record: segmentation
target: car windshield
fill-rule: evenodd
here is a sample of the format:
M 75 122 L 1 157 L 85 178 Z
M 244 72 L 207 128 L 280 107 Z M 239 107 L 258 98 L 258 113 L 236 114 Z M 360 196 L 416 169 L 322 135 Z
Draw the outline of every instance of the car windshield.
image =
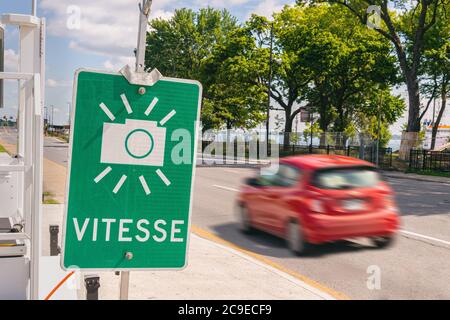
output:
M 370 187 L 377 185 L 380 180 L 379 175 L 373 168 L 363 167 L 353 167 L 351 168 L 336 168 L 317 171 L 313 180 L 313 185 L 322 189 L 346 189 Z

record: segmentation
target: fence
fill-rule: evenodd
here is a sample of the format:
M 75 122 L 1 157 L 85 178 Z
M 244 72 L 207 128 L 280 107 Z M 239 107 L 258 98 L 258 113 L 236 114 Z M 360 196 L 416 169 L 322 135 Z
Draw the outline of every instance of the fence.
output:
M 376 146 L 372 145 L 363 147 L 357 146 L 333 146 L 329 145 L 325 146 L 303 146 L 293 145 L 286 148 L 280 145 L 280 156 L 311 154 L 343 155 L 356 158 L 360 158 L 373 163 L 377 163 L 377 157 Z M 392 168 L 392 148 L 379 148 L 378 157 L 378 166 L 381 168 Z
M 316 154 L 338 155 L 342 155 L 356 158 L 360 158 L 373 163 L 377 163 L 377 157 L 376 146 L 373 144 L 363 147 L 357 146 L 336 146 L 328 145 L 324 146 L 318 145 L 292 145 L 286 146 L 279 144 L 278 147 L 280 157 L 295 155 Z M 379 148 L 378 155 L 378 167 L 387 169 L 392 167 L 392 148 Z M 213 149 L 212 154 L 215 154 L 215 150 L 222 150 L 224 157 L 226 154 L 228 146 L 223 142 L 202 141 L 202 151 L 204 151 L 206 147 L 212 143 L 217 147 Z M 248 142 L 244 142 L 243 145 L 243 155 L 248 158 L 250 146 Z M 260 158 L 260 144 L 257 143 L 253 145 L 256 149 L 255 152 Z M 237 149 L 237 144 L 232 144 L 234 158 L 238 154 Z M 265 151 L 265 144 L 262 145 L 263 149 L 264 147 L 263 154 Z M 272 147 L 269 145 L 269 154 Z
M 422 170 L 439 171 L 450 172 L 450 152 L 446 151 L 434 151 L 418 149 L 410 149 L 410 157 L 409 168 L 415 170 Z

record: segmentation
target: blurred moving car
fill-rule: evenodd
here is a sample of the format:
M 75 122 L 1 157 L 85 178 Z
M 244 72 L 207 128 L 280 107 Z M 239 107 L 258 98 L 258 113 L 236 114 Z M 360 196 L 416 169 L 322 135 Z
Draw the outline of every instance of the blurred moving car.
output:
M 300 255 L 308 252 L 312 244 L 317 244 L 344 239 L 359 237 L 369 237 L 377 247 L 383 248 L 391 244 L 399 226 L 399 216 L 392 189 L 381 178 L 374 165 L 366 161 L 343 156 L 308 155 L 288 157 L 280 159 L 278 172 L 270 175 L 263 175 L 248 179 L 238 195 L 237 211 L 240 228 L 244 233 L 256 228 L 286 239 L 290 249 Z

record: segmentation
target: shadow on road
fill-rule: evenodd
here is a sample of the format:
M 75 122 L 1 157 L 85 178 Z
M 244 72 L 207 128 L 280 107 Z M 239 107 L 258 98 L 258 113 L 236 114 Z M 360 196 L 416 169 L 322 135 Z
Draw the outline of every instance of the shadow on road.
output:
M 255 229 L 251 234 L 243 234 L 238 228 L 237 224 L 233 223 L 228 223 L 214 226 L 213 229 L 218 236 L 234 244 L 252 252 L 266 256 L 270 256 L 280 258 L 286 258 L 290 257 L 295 258 L 296 256 L 288 250 L 285 240 Z M 297 258 L 302 259 L 311 259 L 333 254 L 339 254 L 352 252 L 356 252 L 364 250 L 377 250 L 377 248 L 372 246 L 346 240 L 345 240 L 313 246 L 311 252 L 304 256 Z

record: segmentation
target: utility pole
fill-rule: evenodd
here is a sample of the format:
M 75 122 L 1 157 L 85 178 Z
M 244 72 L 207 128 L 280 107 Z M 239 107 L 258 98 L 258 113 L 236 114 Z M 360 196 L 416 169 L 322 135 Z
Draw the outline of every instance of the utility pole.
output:
M 381 106 L 383 102 L 383 97 L 381 92 L 380 97 L 380 101 L 378 107 L 378 123 L 377 132 L 376 151 L 376 164 L 378 167 L 379 163 L 379 148 L 381 127 Z
M 433 130 L 435 126 L 435 110 L 436 100 L 437 99 L 433 98 L 433 108 L 432 121 L 431 130 L 430 145 L 430 149 L 431 151 L 431 146 L 433 146 L 433 140 L 435 140 L 433 136 Z
M 269 151 L 269 125 L 270 113 L 271 91 L 272 74 L 273 52 L 273 22 L 271 22 L 270 31 L 270 53 L 268 81 L 268 89 L 267 87 L 268 93 L 266 117 L 266 143 L 267 149 L 266 151 L 268 155 Z
M 310 153 L 312 153 L 313 136 L 313 114 L 311 109 L 307 112 L 309 112 L 310 128 Z

